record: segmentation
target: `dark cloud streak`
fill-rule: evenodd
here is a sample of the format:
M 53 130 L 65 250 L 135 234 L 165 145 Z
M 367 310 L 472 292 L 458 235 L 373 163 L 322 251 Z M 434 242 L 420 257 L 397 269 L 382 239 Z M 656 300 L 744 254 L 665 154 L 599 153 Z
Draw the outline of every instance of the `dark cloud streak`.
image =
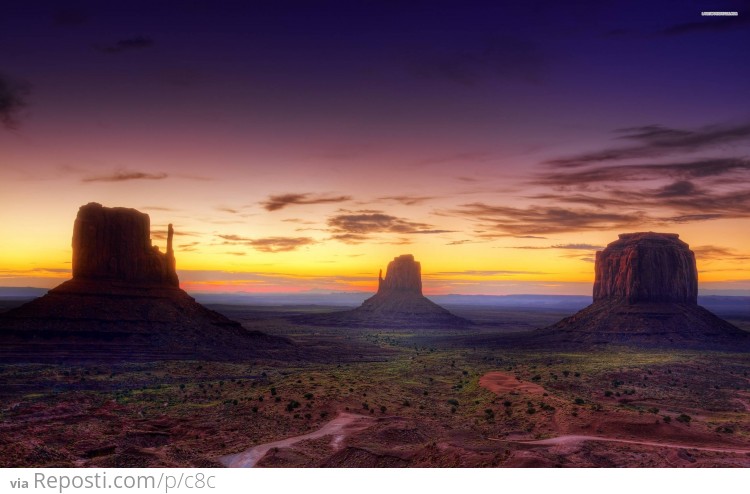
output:
M 109 175 L 95 176 L 81 179 L 81 181 L 86 183 L 97 182 L 118 182 L 136 180 L 160 180 L 168 178 L 168 174 L 163 172 L 157 173 L 151 173 L 135 171 L 120 171 Z
M 617 139 L 635 141 L 635 145 L 627 147 L 613 147 L 593 152 L 584 153 L 577 155 L 549 160 L 544 164 L 559 168 L 572 168 L 604 163 L 631 159 L 663 157 L 672 154 L 693 152 L 735 142 L 750 140 L 750 123 L 744 123 L 739 125 L 727 126 L 712 125 L 693 130 L 674 129 L 658 125 L 649 125 L 619 129 L 615 132 L 620 134 Z
M 286 207 L 294 205 L 310 205 L 332 203 L 339 203 L 351 200 L 351 196 L 342 195 L 338 196 L 319 195 L 310 193 L 288 193 L 290 194 L 272 195 L 265 201 L 260 204 L 268 211 L 273 211 L 280 210 Z

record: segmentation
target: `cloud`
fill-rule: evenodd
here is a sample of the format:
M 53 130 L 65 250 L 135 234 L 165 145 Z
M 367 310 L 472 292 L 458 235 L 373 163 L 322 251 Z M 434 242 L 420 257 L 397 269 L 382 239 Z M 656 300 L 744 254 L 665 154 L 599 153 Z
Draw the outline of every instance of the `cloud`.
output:
M 547 246 L 516 246 L 506 247 L 504 248 L 521 249 L 536 250 L 559 249 L 582 250 L 599 250 L 605 248 L 602 246 L 590 244 L 580 243 L 578 244 L 559 244 Z
M 750 254 L 739 253 L 734 249 L 720 246 L 710 245 L 704 245 L 691 248 L 699 261 L 727 260 L 737 262 L 744 262 L 750 260 Z
M 113 44 L 104 46 L 97 47 L 98 50 L 104 53 L 111 54 L 121 53 L 121 52 L 126 51 L 141 50 L 153 47 L 155 43 L 153 39 L 145 36 L 138 36 L 136 37 L 123 39 L 119 40 Z
M 400 203 L 404 205 L 414 205 L 422 203 L 437 198 L 434 196 L 409 196 L 403 195 L 401 196 L 389 196 L 377 198 L 377 200 L 382 201 L 392 201 Z
M 265 201 L 260 203 L 267 211 L 276 211 L 292 205 L 307 205 L 345 202 L 351 200 L 351 196 L 340 196 L 320 195 L 309 193 L 288 193 L 290 194 L 272 195 Z
M 509 276 L 518 275 L 547 275 L 551 273 L 536 271 L 497 270 L 465 270 L 463 271 L 443 271 L 430 273 L 426 273 L 423 275 L 427 277 L 440 276 L 461 276 L 484 277 Z
M 168 174 L 163 172 L 157 173 L 151 173 L 136 171 L 118 171 L 111 174 L 91 177 L 81 179 L 82 182 L 117 182 L 135 180 L 159 180 L 167 178 Z
M 412 54 L 409 66 L 410 71 L 416 78 L 442 80 L 466 86 L 472 86 L 483 80 L 494 78 L 517 80 L 528 82 L 537 82 L 541 79 L 545 63 L 545 57 L 535 43 L 505 35 L 497 35 L 470 46 L 457 43 L 446 49 L 433 48 L 425 52 Z
M 487 233 L 481 233 L 479 237 L 530 235 L 543 235 L 574 232 L 607 230 L 628 228 L 643 224 L 647 216 L 641 212 L 611 212 L 582 208 L 568 208 L 557 206 L 532 206 L 525 208 L 521 208 L 499 205 L 489 205 L 481 202 L 463 205 L 452 213 L 481 223 L 483 230 Z
M 706 158 L 706 159 L 657 164 L 643 164 L 599 166 L 590 167 L 584 170 L 576 171 L 565 169 L 555 172 L 540 173 L 531 180 L 532 184 L 557 187 L 576 187 L 583 190 L 586 186 L 607 182 L 617 183 L 643 181 L 669 178 L 681 180 L 701 179 L 741 174 L 747 174 L 750 170 L 750 160 L 743 158 Z
M 450 233 L 450 230 L 435 229 L 432 225 L 408 220 L 383 213 L 382 211 L 366 210 L 353 212 L 347 211 L 329 218 L 327 223 L 333 239 L 349 243 L 358 243 L 367 239 L 368 235 L 378 233 L 411 234 L 429 234 Z
M 30 92 L 31 85 L 28 82 L 16 80 L 0 73 L 0 121 L 6 129 L 16 129 L 19 125 L 19 113 L 28 106 L 27 97 Z
M 619 129 L 614 132 L 620 134 L 617 139 L 635 142 L 633 146 L 613 147 L 594 152 L 582 153 L 577 155 L 549 160 L 546 164 L 555 167 L 570 168 L 616 161 L 641 158 L 652 158 L 666 156 L 671 154 L 693 152 L 722 145 L 750 139 L 750 122 L 737 125 L 713 125 L 691 130 L 669 128 L 659 125 L 648 125 Z
M 224 244 L 229 245 L 243 245 L 251 247 L 259 251 L 269 253 L 287 252 L 292 251 L 304 246 L 318 243 L 310 237 L 268 237 L 255 239 L 232 234 L 222 234 L 217 236 L 225 241 Z

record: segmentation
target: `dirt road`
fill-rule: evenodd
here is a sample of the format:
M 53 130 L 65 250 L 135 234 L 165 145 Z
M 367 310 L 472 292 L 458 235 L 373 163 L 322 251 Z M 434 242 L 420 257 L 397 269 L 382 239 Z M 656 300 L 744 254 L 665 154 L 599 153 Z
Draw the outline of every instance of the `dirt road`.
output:
M 301 441 L 315 439 L 326 436 L 332 436 L 331 447 L 336 449 L 341 445 L 346 436 L 352 433 L 369 427 L 374 420 L 372 417 L 342 412 L 338 416 L 316 431 L 309 433 L 255 446 L 241 453 L 220 458 L 221 463 L 228 467 L 243 468 L 253 467 L 271 448 L 284 448 L 289 447 Z

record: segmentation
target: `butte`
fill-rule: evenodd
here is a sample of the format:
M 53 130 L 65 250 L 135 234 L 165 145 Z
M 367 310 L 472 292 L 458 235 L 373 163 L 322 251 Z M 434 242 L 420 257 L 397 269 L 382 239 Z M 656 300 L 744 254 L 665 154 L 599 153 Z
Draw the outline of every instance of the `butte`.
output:
M 388 264 L 385 279 L 380 270 L 377 293 L 363 302 L 361 306 L 353 310 L 312 316 L 301 316 L 300 322 L 315 324 L 340 326 L 406 328 L 461 328 L 472 324 L 471 322 L 455 315 L 425 297 L 422 292 L 421 269 L 420 263 L 414 260 L 413 255 L 402 255 L 395 258 Z
M 544 345 L 574 346 L 621 345 L 675 347 L 736 350 L 749 349 L 750 334 L 721 319 L 697 303 L 698 283 L 695 255 L 677 234 L 646 232 L 619 234 L 619 239 L 611 243 L 602 251 L 596 253 L 593 304 L 547 328 L 536 331 L 532 338 Z
M 172 241 L 174 228 L 169 224 L 166 253 L 151 245 L 149 216 L 134 209 L 104 207 L 97 203 L 89 203 L 79 209 L 75 222 L 72 243 L 72 264 L 73 278 L 52 289 L 44 296 L 0 315 L 0 359 L 14 361 L 70 361 L 85 360 L 136 361 L 184 359 L 228 360 L 249 358 L 291 346 L 288 340 L 245 329 L 238 323 L 202 306 L 179 287 Z

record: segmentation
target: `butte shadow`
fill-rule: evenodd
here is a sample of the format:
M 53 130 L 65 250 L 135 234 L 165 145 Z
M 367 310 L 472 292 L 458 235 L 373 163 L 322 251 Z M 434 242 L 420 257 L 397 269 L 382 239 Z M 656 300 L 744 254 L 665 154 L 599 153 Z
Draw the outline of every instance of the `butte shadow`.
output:
M 50 290 L 46 295 L 0 315 L 0 361 L 74 361 L 83 360 L 138 361 L 183 359 L 218 360 L 236 360 L 276 354 L 294 348 L 288 340 L 244 328 L 238 323 L 202 306 L 179 287 L 172 244 L 173 230 L 169 224 L 166 254 L 151 244 L 149 216 L 134 209 L 105 207 L 96 203 L 89 203 L 79 209 L 75 222 L 72 244 L 73 278 Z
M 363 302 L 361 306 L 353 310 L 322 314 L 308 315 L 291 318 L 294 322 L 314 325 L 382 328 L 405 328 L 418 329 L 463 328 L 473 324 L 469 321 L 455 315 L 430 300 L 422 294 L 421 269 L 420 263 L 415 261 L 413 255 L 400 255 L 388 264 L 385 278 L 382 277 L 382 269 L 379 275 L 377 293 Z
M 725 321 L 697 304 L 698 281 L 695 255 L 677 234 L 646 232 L 619 234 L 619 239 L 611 243 L 602 251 L 596 253 L 593 303 L 575 314 L 517 341 L 524 346 L 532 345 L 547 348 L 585 348 L 609 345 L 624 345 L 644 347 L 689 348 L 711 350 L 750 351 L 750 334 Z

